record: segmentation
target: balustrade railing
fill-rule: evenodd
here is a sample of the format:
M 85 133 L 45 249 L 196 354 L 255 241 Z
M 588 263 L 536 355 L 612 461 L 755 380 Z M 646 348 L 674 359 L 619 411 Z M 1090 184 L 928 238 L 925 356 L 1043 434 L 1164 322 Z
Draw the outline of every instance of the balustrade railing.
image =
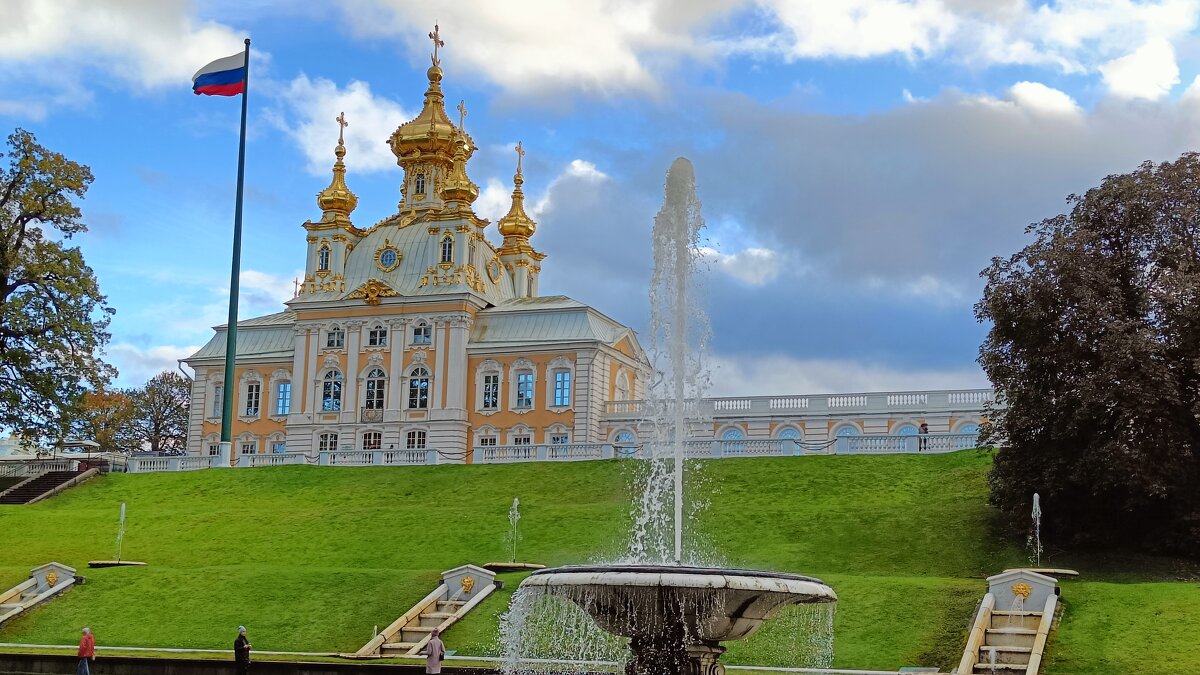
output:
M 947 412 L 959 410 L 981 411 L 984 405 L 995 400 L 994 391 L 989 389 L 965 390 L 912 391 L 813 395 L 709 398 L 701 400 L 697 409 L 693 401 L 688 407 L 689 416 L 694 409 L 699 416 L 734 417 L 745 415 L 777 415 L 781 412 L 793 411 L 798 414 L 815 413 L 884 413 L 895 411 L 910 414 L 920 411 L 931 412 Z M 643 401 L 612 401 L 605 404 L 605 415 L 611 418 L 639 418 L 650 414 L 649 406 Z
M 276 466 L 306 464 L 306 454 L 297 452 L 285 452 L 283 453 L 255 454 L 249 454 L 240 456 L 238 462 L 239 467 L 250 468 L 268 466 Z

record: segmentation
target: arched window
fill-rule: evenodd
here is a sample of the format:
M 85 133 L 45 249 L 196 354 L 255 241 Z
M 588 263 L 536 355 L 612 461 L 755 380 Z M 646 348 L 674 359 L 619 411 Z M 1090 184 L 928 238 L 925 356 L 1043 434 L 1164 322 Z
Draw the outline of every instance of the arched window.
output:
M 338 438 L 338 433 L 323 433 L 319 435 L 319 452 L 331 452 L 337 450 Z
M 898 427 L 895 432 L 895 435 L 900 435 L 904 436 L 911 435 L 916 435 L 918 430 L 916 426 L 911 424 L 903 424 Z
M 979 434 L 979 425 L 972 423 L 962 425 L 958 428 L 956 433 L 963 434 Z
M 338 370 L 334 370 L 327 373 L 324 377 L 322 391 L 322 411 L 340 411 L 341 407 L 342 393 L 342 374 Z
M 627 374 L 623 371 L 618 374 L 615 387 L 614 400 L 619 401 L 626 401 L 630 400 L 630 382 Z
M 388 332 L 387 328 L 379 324 L 377 324 L 368 331 L 368 341 L 367 346 L 372 347 L 383 347 L 387 345 L 387 340 Z
M 837 431 L 836 436 L 840 437 L 855 436 L 859 435 L 859 431 L 856 427 L 847 425 L 843 427 Z
M 319 247 L 318 254 L 318 271 L 328 271 L 330 267 L 330 260 L 331 250 L 328 244 L 324 243 Z
M 345 340 L 345 331 L 341 328 L 336 326 L 329 330 L 326 336 L 326 348 L 331 349 L 339 349 L 343 348 Z
M 795 427 L 788 426 L 780 429 L 777 433 L 777 438 L 787 440 L 793 440 L 797 441 L 801 440 L 802 436 L 801 432 Z
M 375 368 L 368 373 L 366 381 L 365 396 L 365 408 L 373 410 L 383 410 L 385 398 L 386 377 L 385 373 L 379 368 Z
M 429 392 L 430 376 L 428 371 L 422 367 L 418 367 L 411 372 L 409 377 L 408 396 L 408 409 L 427 409 L 429 406 Z
M 476 242 L 474 238 L 469 239 L 469 257 L 468 263 L 473 264 L 476 257 Z
M 415 179 L 415 191 L 417 194 L 421 194 L 425 193 L 425 177 L 424 173 L 417 173 Z
M 454 242 L 452 237 L 448 234 L 441 239 L 441 263 L 453 263 L 453 257 Z
M 426 321 L 420 321 L 413 327 L 413 337 L 412 344 L 417 345 L 431 345 L 431 327 Z
M 721 438 L 725 442 L 725 452 L 743 452 L 746 444 L 739 442 L 744 440 L 745 436 L 744 432 L 739 428 L 727 428 L 722 434 Z
M 635 453 L 637 449 L 637 443 L 635 434 L 629 430 L 620 430 L 613 438 L 613 442 L 617 457 L 628 457 Z
M 426 448 L 426 432 L 422 430 L 416 430 L 410 431 L 406 434 L 406 449 L 414 450 L 418 449 L 422 450 Z
M 374 431 L 363 432 L 362 441 L 362 450 L 377 450 L 381 449 L 381 432 Z

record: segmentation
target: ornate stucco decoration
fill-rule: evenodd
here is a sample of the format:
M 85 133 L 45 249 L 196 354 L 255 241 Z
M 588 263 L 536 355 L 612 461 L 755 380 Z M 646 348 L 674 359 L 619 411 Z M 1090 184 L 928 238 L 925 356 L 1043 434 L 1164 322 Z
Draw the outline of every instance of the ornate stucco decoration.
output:
M 461 585 L 462 589 L 465 594 L 470 594 L 473 588 L 475 582 L 473 576 L 466 576 L 461 579 Z
M 374 259 L 377 266 L 380 270 L 386 273 L 394 270 L 400 265 L 403 255 L 399 248 L 394 245 L 386 238 L 384 244 L 376 250 Z
M 1032 592 L 1032 587 L 1023 581 L 1012 586 L 1011 590 L 1014 595 L 1019 597 L 1023 600 L 1027 599 Z
M 370 279 L 349 295 L 348 298 L 353 299 L 363 299 L 366 304 L 371 305 L 379 305 L 382 297 L 393 297 L 399 294 L 384 282 L 376 279 Z

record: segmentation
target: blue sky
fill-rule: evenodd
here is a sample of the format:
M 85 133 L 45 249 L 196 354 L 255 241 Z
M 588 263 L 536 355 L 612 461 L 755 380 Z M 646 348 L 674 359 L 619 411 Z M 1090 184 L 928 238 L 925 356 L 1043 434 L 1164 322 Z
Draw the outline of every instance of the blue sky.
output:
M 972 318 L 982 267 L 1024 246 L 1024 225 L 1062 211 L 1065 197 L 1148 159 L 1162 161 L 1196 148 L 1200 139 L 1200 0 L 1063 0 L 794 0 L 435 2 L 364 0 L 310 8 L 279 2 L 46 2 L 6 0 L 0 35 L 0 124 L 33 130 L 43 144 L 91 166 L 97 178 L 83 205 L 91 230 L 78 239 L 116 313 L 109 354 L 126 386 L 138 384 L 205 342 L 225 314 L 237 149 L 238 99 L 192 96 L 191 73 L 253 38 L 241 317 L 279 311 L 304 263 L 304 220 L 320 216 L 313 195 L 328 183 L 339 112 L 347 113 L 348 183 L 361 199 L 353 220 L 364 228 L 395 212 L 400 174 L 383 141 L 421 107 L 433 21 L 441 23 L 447 101 L 467 100 L 466 127 L 480 147 L 468 170 L 483 191 L 476 210 L 493 221 L 506 210 L 518 139 L 525 145 L 526 192 L 540 228 L 533 243 L 547 253 L 541 291 L 569 294 L 640 330 L 646 326 L 651 221 L 660 204 L 664 171 L 676 155 L 694 160 L 708 227 L 707 285 L 713 329 L 714 391 L 726 395 L 985 386 L 974 357 L 986 329 Z

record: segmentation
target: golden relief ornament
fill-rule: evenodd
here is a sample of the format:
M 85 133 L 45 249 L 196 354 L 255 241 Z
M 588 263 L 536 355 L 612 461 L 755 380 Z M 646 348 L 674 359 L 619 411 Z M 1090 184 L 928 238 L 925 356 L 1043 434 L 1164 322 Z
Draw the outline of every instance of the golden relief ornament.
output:
M 463 593 L 470 594 L 473 588 L 475 582 L 472 576 L 464 576 L 460 582 Z
M 52 587 L 56 585 L 59 578 L 55 571 L 49 571 L 46 576 L 45 579 L 48 586 Z
M 487 264 L 486 269 L 489 278 L 493 283 L 497 283 L 501 276 L 501 264 L 499 258 L 494 256 Z
M 377 249 L 375 253 L 375 262 L 378 268 L 385 273 L 393 271 L 400 265 L 402 258 L 402 252 L 386 238 L 384 244 Z
M 1027 599 L 1032 592 L 1032 587 L 1023 581 L 1012 586 L 1011 590 L 1014 596 L 1018 596 L 1023 600 Z
M 379 305 L 383 297 L 393 297 L 399 294 L 385 283 L 376 279 L 370 279 L 347 297 L 351 299 L 363 299 L 366 304 L 371 305 Z

